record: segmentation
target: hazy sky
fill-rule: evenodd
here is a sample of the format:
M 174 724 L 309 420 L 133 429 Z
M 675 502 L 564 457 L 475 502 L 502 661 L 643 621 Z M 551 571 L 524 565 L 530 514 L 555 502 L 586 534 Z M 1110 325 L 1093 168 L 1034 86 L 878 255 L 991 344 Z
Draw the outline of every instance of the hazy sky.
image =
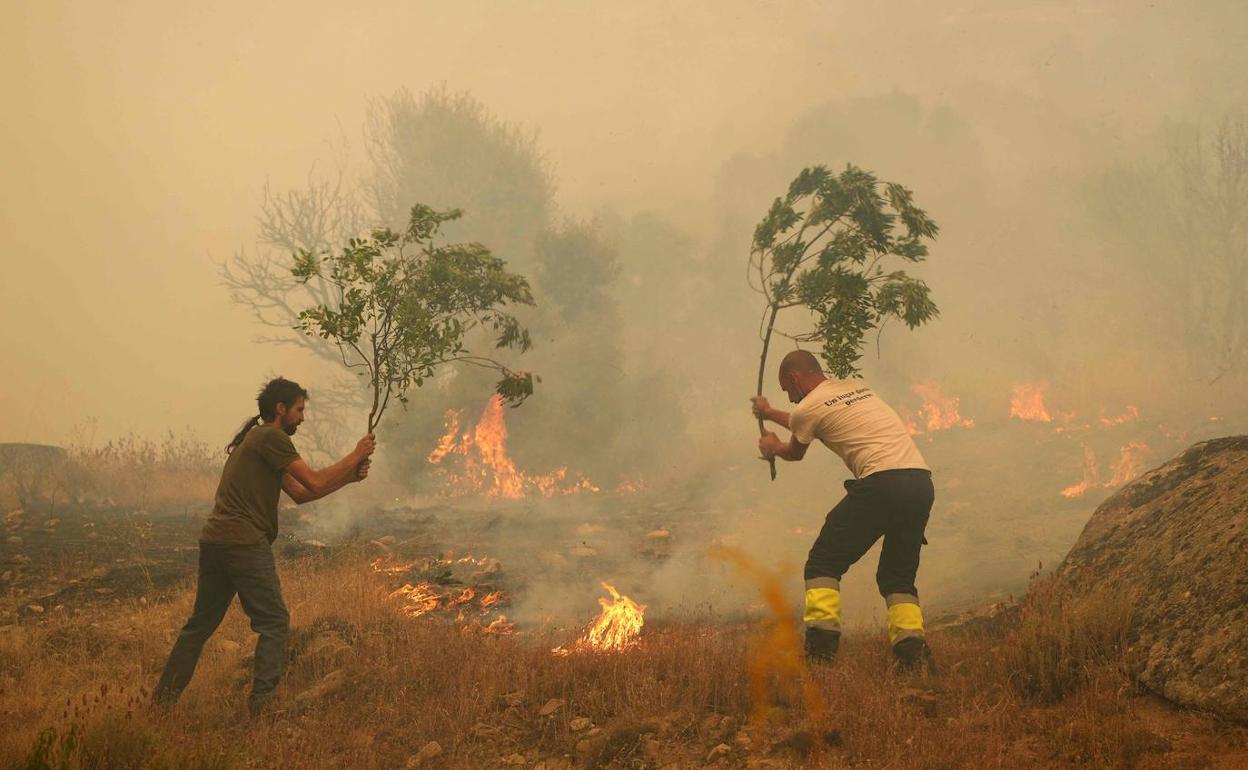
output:
M 1041 103 L 1123 138 L 1166 112 L 1214 111 L 1242 96 L 1247 3 L 904 2 L 868 9 L 861 3 L 785 2 L 393 2 L 366 4 L 235 1 L 199 4 L 128 0 L 105 3 L 18 0 L 0 10 L 0 94 L 7 109 L 0 135 L 0 362 L 0 441 L 63 441 L 71 425 L 96 416 L 104 436 L 187 427 L 215 442 L 251 410 L 255 387 L 270 372 L 300 378 L 302 359 L 253 342 L 257 330 L 218 284 L 215 265 L 255 239 L 254 216 L 266 178 L 280 188 L 299 184 L 314 162 L 326 163 L 341 129 L 355 153 L 366 99 L 405 87 L 417 92 L 443 81 L 453 90 L 469 90 L 502 118 L 536 128 L 558 178 L 560 206 L 577 213 L 609 204 L 631 211 L 704 201 L 720 164 L 733 153 L 769 150 L 810 104 L 835 97 L 903 90 L 956 106 L 973 122 L 978 101 Z M 996 172 L 1036 163 L 1048 150 L 998 115 L 975 125 Z

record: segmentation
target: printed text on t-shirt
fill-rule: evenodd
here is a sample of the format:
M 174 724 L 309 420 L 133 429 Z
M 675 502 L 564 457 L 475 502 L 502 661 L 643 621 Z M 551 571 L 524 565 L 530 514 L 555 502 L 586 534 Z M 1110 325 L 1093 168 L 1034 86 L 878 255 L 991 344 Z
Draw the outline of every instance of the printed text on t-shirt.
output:
M 825 401 L 824 405 L 830 407 L 842 403 L 847 406 L 852 404 L 875 396 L 868 387 L 864 387 L 841 395 L 835 398 Z

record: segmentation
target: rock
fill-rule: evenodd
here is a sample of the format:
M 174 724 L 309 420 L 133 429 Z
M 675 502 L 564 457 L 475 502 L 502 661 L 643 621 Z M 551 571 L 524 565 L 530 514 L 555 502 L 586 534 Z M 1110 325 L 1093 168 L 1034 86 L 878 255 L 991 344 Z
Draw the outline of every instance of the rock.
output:
M 551 699 L 543 705 L 539 711 L 539 715 L 543 717 L 548 717 L 553 715 L 561 709 L 565 705 L 565 701 L 558 699 Z
M 40 614 L 44 613 L 45 609 L 41 606 L 36 604 L 31 604 L 26 607 L 27 610 L 35 614 Z
M 587 729 L 592 726 L 592 722 L 590 719 L 583 717 L 576 717 L 569 721 L 569 728 L 574 732 L 579 732 Z
M 650 735 L 645 735 L 642 740 L 642 755 L 653 765 L 657 764 L 662 752 L 660 744 L 657 739 Z
M 423 746 L 418 753 L 408 758 L 405 766 L 407 770 L 412 770 L 427 765 L 429 762 L 442 754 L 443 750 L 439 743 L 435 741 L 430 741 Z
M 239 655 L 242 651 L 242 645 L 232 640 L 225 638 L 215 638 L 213 642 L 214 647 L 219 651 L 227 655 Z
M 585 737 L 592 738 L 602 734 L 605 731 L 600 727 L 594 727 L 585 732 Z
M 499 728 L 483 723 L 477 723 L 470 731 L 473 736 L 480 739 L 493 739 L 501 736 L 502 732 Z
M 372 746 L 375 740 L 375 735 L 366 730 L 355 730 L 348 735 L 347 740 L 347 744 L 352 747 L 358 749 L 367 749 Z
M 1118 491 L 1097 508 L 1055 576 L 1077 597 L 1099 592 L 1131 603 L 1127 665 L 1129 674 L 1142 686 L 1176 703 L 1208 710 L 1230 720 L 1248 721 L 1248 571 L 1243 568 L 1243 555 L 1248 552 L 1248 435 L 1201 442 Z
M 347 683 L 346 671 L 339 669 L 329 673 L 318 682 L 298 694 L 294 699 L 297 706 L 305 706 L 320 700 L 341 690 Z
M 503 715 L 502 720 L 503 724 L 509 727 L 521 727 L 524 723 L 524 715 L 519 707 L 512 706 L 506 709 Z
M 709 763 L 731 754 L 731 747 L 727 744 L 721 743 L 712 748 L 706 757 L 705 761 Z
M 345 640 L 336 630 L 324 630 L 307 643 L 301 654 L 308 659 L 331 665 L 340 664 L 353 653 L 352 645 Z

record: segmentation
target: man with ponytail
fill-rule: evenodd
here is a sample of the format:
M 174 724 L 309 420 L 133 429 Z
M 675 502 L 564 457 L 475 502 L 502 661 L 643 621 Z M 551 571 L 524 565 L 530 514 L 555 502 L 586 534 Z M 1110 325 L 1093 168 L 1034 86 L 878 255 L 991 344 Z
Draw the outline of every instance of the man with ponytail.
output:
M 310 502 L 367 477 L 376 439 L 371 433 L 360 439 L 354 450 L 329 467 L 314 471 L 299 455 L 290 438 L 303 421 L 307 392 L 295 382 L 279 377 L 265 384 L 257 397 L 258 415 L 248 419 L 226 449 L 227 457 L 211 513 L 200 536 L 199 568 L 196 599 L 192 614 L 178 636 L 153 695 L 157 705 L 172 706 L 191 679 L 205 642 L 217 628 L 236 594 L 258 637 L 256 648 L 254 681 L 250 699 L 251 714 L 258 715 L 271 700 L 285 663 L 290 616 L 283 600 L 271 546 L 278 533 L 277 507 L 282 490 L 297 503 Z

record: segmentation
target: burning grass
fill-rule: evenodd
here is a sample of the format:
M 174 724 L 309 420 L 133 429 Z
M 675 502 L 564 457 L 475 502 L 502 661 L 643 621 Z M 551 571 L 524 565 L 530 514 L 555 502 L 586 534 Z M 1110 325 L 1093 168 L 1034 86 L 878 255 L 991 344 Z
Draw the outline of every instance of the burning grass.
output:
M 825 715 L 813 720 L 800 690 L 785 686 L 782 669 L 751 696 L 750 666 L 773 655 L 770 637 L 755 636 L 757 625 L 647 622 L 636 643 L 612 654 L 551 656 L 552 632 L 537 630 L 501 635 L 472 633 L 442 612 L 410 617 L 390 595 L 393 578 L 356 553 L 280 565 L 296 629 L 280 714 L 252 725 L 244 714 L 251 637 L 242 613 L 233 610 L 208 647 L 194 682 L 175 711 L 163 716 L 146 707 L 147 691 L 192 600 L 189 589 L 171 601 L 90 607 L 0 629 L 0 766 L 188 768 L 295 767 L 665 767 L 839 767 L 865 765 L 882 768 L 1051 767 L 1151 768 L 1233 766 L 1248 759 L 1248 731 L 1160 705 L 1127 685 L 1117 669 L 1112 641 L 1121 620 L 1041 592 L 1019 621 L 975 635 L 936 632 L 932 640 L 944 673 L 936 680 L 898 678 L 891 671 L 882 633 L 849 634 L 838 665 L 809 672 Z

